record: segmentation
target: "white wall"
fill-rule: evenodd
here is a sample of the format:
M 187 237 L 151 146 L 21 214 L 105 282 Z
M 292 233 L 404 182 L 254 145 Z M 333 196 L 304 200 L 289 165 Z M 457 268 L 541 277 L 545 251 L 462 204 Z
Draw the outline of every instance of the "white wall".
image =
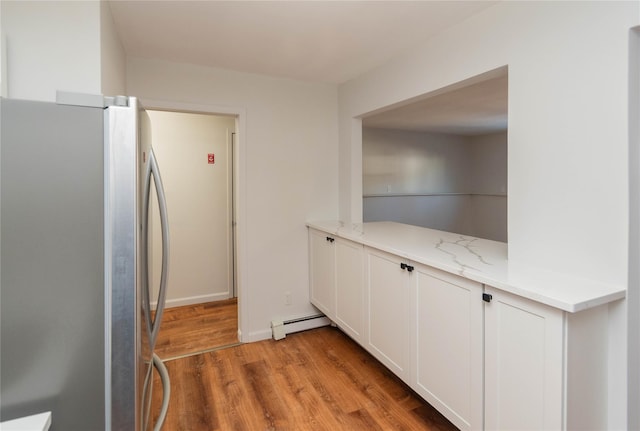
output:
M 93 94 L 113 95 L 126 93 L 125 82 L 125 54 L 115 29 L 108 2 L 95 0 L 75 1 L 30 1 L 2 0 L 0 4 L 0 34 L 2 38 L 1 75 L 0 79 L 4 97 L 55 102 L 56 90 Z
M 231 135 L 235 130 L 235 117 L 217 116 L 149 110 L 152 143 L 160 171 L 168 209 L 170 242 L 168 289 L 165 306 L 170 307 L 227 299 L 233 295 L 233 284 L 231 218 L 231 166 L 232 162 Z M 156 299 L 159 290 L 162 256 L 162 244 L 160 218 L 156 199 L 152 199 L 151 212 L 152 246 L 152 259 L 151 281 Z M 214 163 L 209 165 L 207 157 L 209 153 L 214 153 Z
M 245 130 L 239 141 L 241 164 L 239 225 L 240 316 L 244 342 L 270 337 L 270 322 L 274 319 L 307 315 L 315 311 L 309 303 L 308 290 L 308 264 L 306 219 L 336 219 L 338 215 L 337 102 L 337 88 L 333 85 L 300 82 L 196 66 L 135 58 L 129 58 L 127 65 L 127 86 L 129 94 L 145 99 L 182 102 L 190 104 L 223 106 L 239 109 L 246 113 Z M 287 291 L 291 291 L 292 305 L 286 307 L 284 299 Z
M 362 134 L 363 192 L 363 221 L 393 221 L 505 242 L 507 241 L 507 132 L 502 132 L 479 136 L 466 136 L 369 128 L 363 128 Z
M 100 1 L 100 30 L 101 52 L 101 90 L 102 94 L 110 96 L 119 95 L 126 95 L 126 55 L 116 30 L 108 1 Z
M 2 32 L 6 39 L 7 95 L 11 98 L 50 101 L 55 100 L 57 90 L 99 94 L 101 90 L 100 2 L 96 1 L 67 2 L 63 1 L 21 1 L 3 0 L 0 4 L 2 11 Z
M 639 4 L 635 2 L 502 2 L 428 40 L 419 48 L 340 87 L 340 167 L 341 215 L 342 219 L 358 221 L 361 217 L 361 146 L 353 119 L 367 113 L 507 65 L 509 69 L 509 199 L 508 208 L 509 259 L 516 262 L 624 286 L 627 282 L 628 207 L 628 117 L 629 29 L 640 22 Z M 626 310 L 618 304 L 610 307 L 610 429 L 626 429 Z
M 0 4 L 0 97 L 8 97 L 7 78 L 7 70 L 6 63 L 7 65 L 6 56 L 7 56 L 6 49 L 6 38 L 5 33 L 2 26 L 2 7 Z
M 344 217 L 358 219 L 357 208 L 362 188 L 345 183 L 362 169 L 351 143 L 353 118 L 391 104 L 427 93 L 505 65 L 509 66 L 509 116 L 510 258 L 566 272 L 582 272 L 587 257 L 590 274 L 598 279 L 616 283 L 625 282 L 626 204 L 626 153 L 628 33 L 637 16 L 637 4 L 610 2 L 503 2 L 429 40 L 423 47 L 340 87 L 341 131 L 341 154 L 350 161 L 348 171 L 341 171 L 342 202 L 341 212 L 355 207 L 353 214 L 343 213 Z M 563 256 L 541 252 L 547 245 L 566 240 L 566 246 L 555 250 Z M 591 243 L 608 244 L 592 254 Z M 594 195 L 603 197 L 594 212 Z M 590 232 L 589 241 L 584 233 L 587 226 Z M 592 226 L 604 226 L 608 228 L 592 230 Z

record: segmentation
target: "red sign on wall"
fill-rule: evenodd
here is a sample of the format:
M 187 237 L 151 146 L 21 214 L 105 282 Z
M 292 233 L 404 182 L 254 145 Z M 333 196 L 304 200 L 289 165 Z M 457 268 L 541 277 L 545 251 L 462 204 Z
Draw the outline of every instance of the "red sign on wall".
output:
M 208 164 L 214 164 L 215 160 L 215 158 L 214 153 L 208 153 Z

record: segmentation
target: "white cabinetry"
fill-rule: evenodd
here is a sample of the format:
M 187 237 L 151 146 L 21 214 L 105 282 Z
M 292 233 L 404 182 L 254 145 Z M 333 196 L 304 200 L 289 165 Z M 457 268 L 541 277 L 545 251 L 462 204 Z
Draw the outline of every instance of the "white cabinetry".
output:
M 603 302 L 577 312 L 568 311 L 473 281 L 468 278 L 418 262 L 421 252 L 404 253 L 400 241 L 386 248 L 381 239 L 358 242 L 362 232 L 356 232 L 349 240 L 310 228 L 311 301 L 342 329 L 412 388 L 460 429 L 517 430 L 608 429 L 609 387 L 608 379 L 609 303 Z M 550 279 L 551 286 L 563 287 L 561 282 Z M 409 248 L 417 243 L 406 240 Z M 475 251 L 471 258 L 479 260 Z M 452 247 L 458 242 L 445 243 Z
M 309 229 L 310 277 L 310 302 L 331 319 L 333 319 L 335 315 L 335 250 L 333 246 L 334 239 L 326 234 L 317 230 Z
M 366 284 L 368 335 L 365 348 L 399 377 L 409 384 L 410 374 L 409 362 L 410 356 L 410 327 L 412 289 L 411 280 L 406 269 L 407 261 L 402 259 L 398 256 L 367 247 L 365 252 L 366 260 Z
M 364 268 L 363 245 L 327 234 L 310 228 L 309 233 L 310 261 L 310 296 L 311 302 L 348 334 L 358 342 L 364 342 Z
M 335 242 L 336 266 L 336 307 L 335 322 L 345 332 L 358 342 L 364 342 L 365 315 L 364 292 L 364 246 L 338 237 Z
M 415 279 L 416 291 L 415 309 L 411 311 L 416 317 L 415 379 L 410 386 L 460 429 L 481 429 L 483 422 L 483 306 L 482 296 L 483 286 L 479 283 L 422 265 L 416 264 L 412 275 Z
M 365 247 L 368 337 L 366 348 L 378 359 L 461 429 L 481 429 L 483 425 L 483 288 L 481 284 L 413 262 L 395 255 L 372 248 Z
M 514 430 L 607 429 L 607 336 L 608 314 L 606 305 L 575 313 L 568 313 L 485 285 L 485 293 L 491 295 L 491 301 L 485 305 L 485 430 Z
M 491 430 L 517 429 L 522 430 L 562 429 L 563 383 L 563 312 L 556 309 L 487 287 L 485 292 L 492 295 L 492 299 L 485 307 L 485 428 Z

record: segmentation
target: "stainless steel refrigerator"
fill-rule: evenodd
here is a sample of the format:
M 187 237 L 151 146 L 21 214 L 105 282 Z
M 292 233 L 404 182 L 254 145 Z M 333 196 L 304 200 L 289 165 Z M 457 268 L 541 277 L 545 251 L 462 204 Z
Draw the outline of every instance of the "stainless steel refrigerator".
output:
M 157 163 L 153 154 L 148 117 L 135 98 L 60 94 L 58 103 L 0 99 L 0 422 L 45 411 L 52 411 L 52 431 L 91 430 L 143 431 L 161 428 L 169 397 L 169 379 L 163 364 L 153 353 L 164 307 L 168 266 L 168 234 L 166 205 Z M 147 256 L 148 243 L 147 224 L 149 194 L 157 192 L 162 224 L 163 257 L 159 298 L 150 298 Z M 159 373 L 163 391 L 163 405 L 157 422 L 153 424 L 150 406 L 154 368 Z M 158 306 L 153 315 L 149 306 L 156 299 Z

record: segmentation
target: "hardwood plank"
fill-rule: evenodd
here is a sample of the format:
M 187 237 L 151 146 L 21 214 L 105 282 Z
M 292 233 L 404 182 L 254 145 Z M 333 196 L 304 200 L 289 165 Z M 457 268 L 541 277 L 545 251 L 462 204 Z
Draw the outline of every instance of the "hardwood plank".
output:
M 325 430 L 340 429 L 343 424 L 340 420 L 344 417 L 342 410 L 336 412 L 335 403 L 318 403 L 318 397 L 319 393 L 311 389 L 318 387 L 318 382 L 309 386 L 309 375 L 316 375 L 319 371 L 312 367 L 309 351 L 304 351 L 299 345 L 290 343 L 280 343 L 279 348 L 270 349 L 275 357 L 271 357 L 269 361 L 274 371 L 274 383 L 280 390 L 281 395 L 289 407 L 289 423 L 295 424 L 295 428 L 314 430 Z
M 250 363 L 244 365 L 245 377 L 248 381 L 253 393 L 260 408 L 255 413 L 261 414 L 264 422 L 264 429 L 270 430 L 283 429 L 287 419 L 287 409 L 280 398 L 278 388 L 274 385 L 270 375 L 269 368 L 264 360 Z
M 165 362 L 171 376 L 172 396 L 164 430 L 248 431 L 274 430 L 278 431 L 337 430 L 351 431 L 358 430 L 454 431 L 455 427 L 363 349 L 337 329 L 328 327 L 291 335 L 280 341 L 267 340 Z M 161 394 L 153 393 L 155 416 L 161 401 Z
M 357 392 L 349 395 L 354 401 L 367 408 L 373 419 L 385 429 L 414 429 L 419 426 L 417 422 L 403 407 L 401 403 L 408 397 L 416 398 L 412 391 L 366 352 L 354 343 L 354 348 L 346 351 L 342 349 L 338 350 L 332 347 L 327 348 L 324 355 L 319 355 L 318 360 L 326 362 L 323 374 L 333 370 L 336 378 L 331 380 L 335 385 L 331 392 L 344 393 L 344 388 L 351 387 L 359 388 Z M 335 344 L 335 337 L 329 345 Z M 369 366 L 361 366 L 367 361 Z M 370 406 L 376 406 L 372 410 Z
M 204 364 L 204 358 L 198 354 L 178 361 L 165 363 L 171 378 L 171 388 L 172 394 L 164 428 L 168 430 L 187 431 L 207 431 L 211 429 L 218 429 L 216 418 L 211 414 L 211 410 L 203 402 L 213 397 L 201 374 L 201 370 Z M 153 404 L 156 407 L 154 411 L 154 420 L 157 420 L 162 399 L 161 383 L 156 373 L 154 381 Z
M 208 404 L 214 411 L 219 424 L 219 428 L 210 427 L 213 429 L 247 431 L 260 429 L 261 421 L 254 415 L 251 391 L 244 379 L 241 378 L 242 364 L 234 360 L 232 355 L 210 355 L 211 363 L 216 364 L 212 369 L 209 385 L 215 395 L 213 403 Z
M 290 365 L 284 370 L 283 375 L 286 379 L 295 382 L 295 391 L 290 393 L 290 410 L 293 416 L 292 421 L 296 416 L 302 418 L 293 422 L 302 429 L 344 429 L 345 425 L 351 421 L 344 413 L 344 408 L 340 404 L 341 396 L 336 397 L 332 393 L 325 383 L 320 371 L 314 365 L 308 352 L 305 361 L 294 365 Z
M 157 355 L 163 359 L 168 359 L 200 352 L 223 346 L 235 344 L 239 341 L 237 335 L 238 327 L 237 298 L 232 299 L 178 307 L 166 309 L 163 315 L 155 351 Z

